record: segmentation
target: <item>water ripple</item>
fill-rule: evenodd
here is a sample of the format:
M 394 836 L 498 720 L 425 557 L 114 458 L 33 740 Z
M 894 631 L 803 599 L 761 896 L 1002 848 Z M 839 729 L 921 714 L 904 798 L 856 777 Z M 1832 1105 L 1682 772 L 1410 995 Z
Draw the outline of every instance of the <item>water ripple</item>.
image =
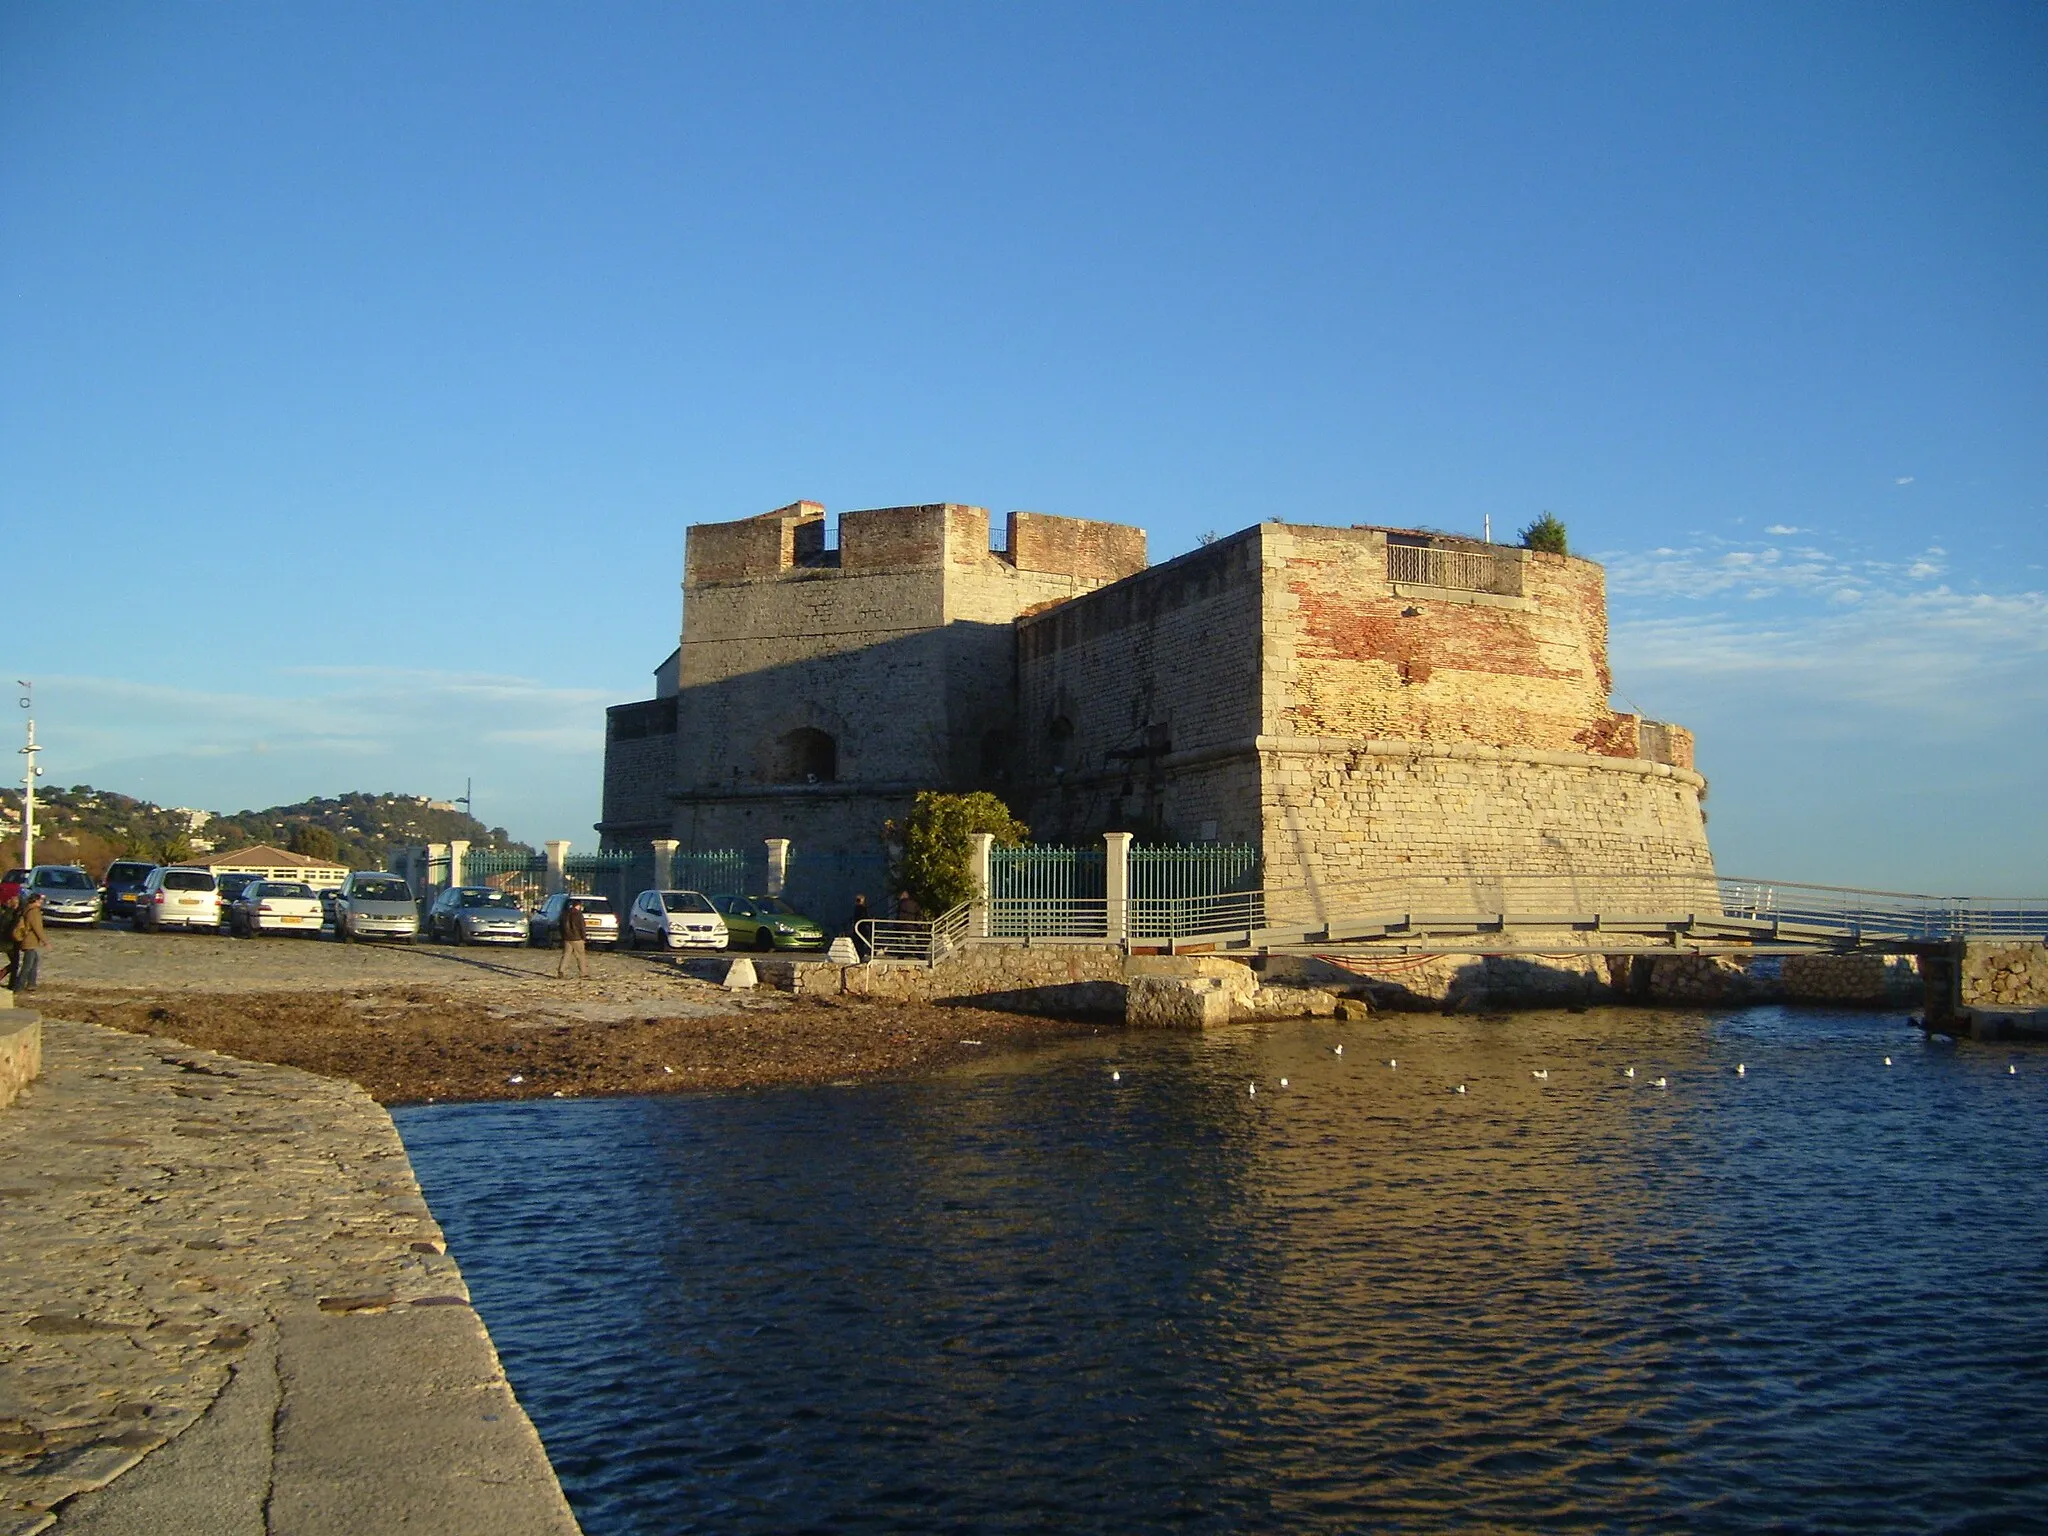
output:
M 2048 1530 L 2048 1139 L 2040 1135 L 2048 1061 L 2008 1077 L 2002 1051 L 1926 1049 L 1894 1020 L 1785 1008 L 1714 1017 L 1590 1012 L 1474 1022 L 1421 1016 L 1183 1036 L 1118 1036 L 996 1061 L 928 1082 L 721 1096 L 419 1108 L 397 1114 L 421 1180 L 591 1536 L 646 1532 L 1607 1530 Z

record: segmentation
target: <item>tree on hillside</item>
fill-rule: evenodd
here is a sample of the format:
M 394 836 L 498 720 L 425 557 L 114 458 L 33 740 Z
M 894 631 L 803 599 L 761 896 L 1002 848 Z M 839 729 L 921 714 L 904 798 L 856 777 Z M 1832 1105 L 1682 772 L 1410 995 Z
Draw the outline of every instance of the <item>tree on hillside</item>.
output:
M 1522 530 L 1520 536 L 1523 547 L 1535 551 L 1563 555 L 1568 554 L 1565 524 L 1546 509 L 1540 517 Z
M 339 862 L 340 846 L 337 837 L 325 828 L 308 823 L 300 823 L 292 827 L 289 839 L 289 850 L 296 854 L 330 863 Z
M 907 889 L 933 918 L 968 899 L 973 893 L 970 837 L 976 833 L 992 833 L 997 846 L 1012 847 L 1025 843 L 1029 830 L 996 795 L 980 791 L 961 796 L 928 791 L 920 792 L 907 823 L 901 830 L 903 850 L 899 874 L 900 889 Z

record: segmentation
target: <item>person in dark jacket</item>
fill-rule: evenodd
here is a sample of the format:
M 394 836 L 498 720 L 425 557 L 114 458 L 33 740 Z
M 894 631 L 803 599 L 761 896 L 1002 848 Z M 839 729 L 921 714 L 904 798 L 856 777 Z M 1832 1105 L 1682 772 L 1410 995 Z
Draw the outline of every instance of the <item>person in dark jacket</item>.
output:
M 16 992 L 34 991 L 38 985 L 40 954 L 47 944 L 43 920 L 43 896 L 37 892 L 31 892 L 24 897 L 8 933 L 10 951 L 13 958 L 8 985 Z
M 559 921 L 561 954 L 558 960 L 557 978 L 565 978 L 568 961 L 573 953 L 579 979 L 588 979 L 586 950 L 587 932 L 587 921 L 580 903 L 572 901 L 564 904 Z
M 925 915 L 921 906 L 908 890 L 903 890 L 899 895 L 895 910 L 895 918 L 901 921 L 922 921 Z
M 858 952 L 864 960 L 871 951 L 867 936 L 862 931 L 860 925 L 870 920 L 872 915 L 865 893 L 857 893 L 854 899 L 852 917 L 848 928 Z

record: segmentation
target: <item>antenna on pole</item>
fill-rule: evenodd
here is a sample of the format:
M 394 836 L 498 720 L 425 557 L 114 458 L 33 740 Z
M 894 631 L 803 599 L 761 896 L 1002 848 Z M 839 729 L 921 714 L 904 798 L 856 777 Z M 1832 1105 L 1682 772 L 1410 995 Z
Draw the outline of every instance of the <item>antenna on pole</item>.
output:
M 40 750 L 35 738 L 35 722 L 31 713 L 26 722 L 25 746 L 18 751 L 27 759 L 23 777 L 23 811 L 21 861 L 23 868 L 33 868 L 35 793 L 35 781 L 41 774 L 35 758 Z M 27 680 L 17 680 L 23 692 L 18 704 L 24 711 L 33 711 L 33 683 Z

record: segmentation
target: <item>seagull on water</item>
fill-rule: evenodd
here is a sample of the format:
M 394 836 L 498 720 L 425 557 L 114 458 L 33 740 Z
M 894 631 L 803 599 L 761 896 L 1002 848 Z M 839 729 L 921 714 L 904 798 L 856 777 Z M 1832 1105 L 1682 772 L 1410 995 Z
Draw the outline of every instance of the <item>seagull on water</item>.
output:
M 1532 1071 L 1532 1077 L 1539 1080 L 1548 1080 L 1550 1074 L 1547 1069 L 1536 1069 Z
M 1892 1066 L 1893 1062 L 1891 1057 L 1888 1055 L 1883 1058 L 1883 1064 L 1888 1067 Z
M 1397 1069 L 1398 1065 L 1398 1061 L 1395 1059 L 1389 1059 L 1387 1064 L 1390 1069 Z
M 1282 1089 L 1289 1087 L 1289 1079 L 1285 1077 L 1279 1078 L 1279 1087 L 1284 1088 Z
M 1466 1094 L 1467 1090 L 1465 1085 L 1461 1083 L 1455 1086 L 1453 1090 L 1457 1095 L 1462 1095 Z
M 1746 1076 L 1746 1064 L 1739 1063 L 1736 1070 L 1738 1076 Z
M 1637 1075 L 1635 1067 L 1631 1066 L 1624 1069 L 1624 1077 L 1633 1078 Z
M 1256 1096 L 1257 1088 L 1255 1082 L 1248 1084 L 1248 1096 Z
M 1113 1083 L 1121 1080 L 1121 1075 L 1120 1070 L 1113 1070 L 1111 1075 Z
M 1339 1044 L 1334 1047 L 1334 1054 L 1341 1057 L 1343 1053 L 1343 1048 L 1342 1044 Z
M 2008 1066 L 2008 1075 L 2016 1075 L 2016 1065 L 2010 1064 Z
M 1654 1086 L 1660 1089 L 1664 1089 L 1668 1087 L 1668 1080 L 1661 1076 L 1654 1080 Z

